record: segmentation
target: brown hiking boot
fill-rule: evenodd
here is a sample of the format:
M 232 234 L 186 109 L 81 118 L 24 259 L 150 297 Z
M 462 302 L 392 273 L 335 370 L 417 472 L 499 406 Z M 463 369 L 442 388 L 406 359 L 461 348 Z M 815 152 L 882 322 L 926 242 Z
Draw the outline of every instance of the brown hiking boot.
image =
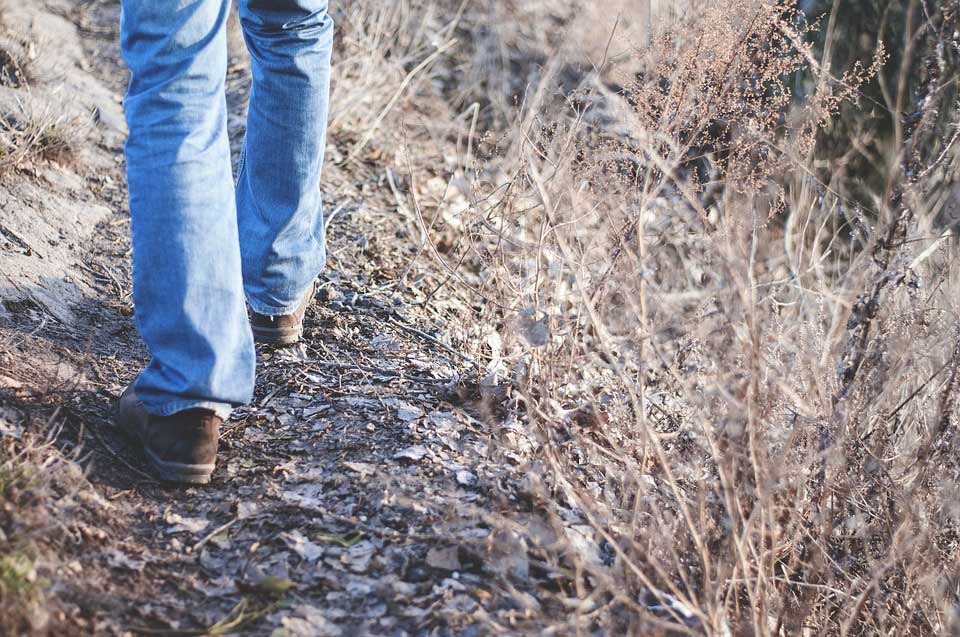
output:
M 280 346 L 295 344 L 301 339 L 303 332 L 303 321 L 307 308 L 315 295 L 318 281 L 314 280 L 304 297 L 301 303 L 293 313 L 284 315 L 273 316 L 260 314 L 251 309 L 251 324 L 255 341 L 262 343 Z
M 165 481 L 193 484 L 207 484 L 215 467 L 219 432 L 222 419 L 213 412 L 205 409 L 189 409 L 169 416 L 161 417 L 150 415 L 137 397 L 131 385 L 122 394 L 114 416 L 115 422 L 119 429 L 142 445 L 149 465 L 158 478 Z

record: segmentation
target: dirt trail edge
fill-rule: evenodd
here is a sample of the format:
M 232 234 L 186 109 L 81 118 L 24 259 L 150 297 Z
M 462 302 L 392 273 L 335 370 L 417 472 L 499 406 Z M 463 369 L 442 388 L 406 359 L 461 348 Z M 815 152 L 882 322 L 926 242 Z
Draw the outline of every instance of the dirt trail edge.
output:
M 84 136 L 72 154 L 44 157 L 3 177 L 0 316 L 0 439 L 52 441 L 43 453 L 74 459 L 84 472 L 61 472 L 50 493 L 23 510 L 47 510 L 37 567 L 49 600 L 49 616 L 33 619 L 35 631 L 57 634 L 428 635 L 510 634 L 528 617 L 541 613 L 535 587 L 550 585 L 550 567 L 536 559 L 530 540 L 536 530 L 545 545 L 556 541 L 547 523 L 536 518 L 529 476 L 520 475 L 520 454 L 534 444 L 518 423 L 504 422 L 488 409 L 470 381 L 477 376 L 476 362 L 450 341 L 444 329 L 468 313 L 460 301 L 411 287 L 398 276 L 418 249 L 416 231 L 389 205 L 392 195 L 377 166 L 331 164 L 325 172 L 331 260 L 307 322 L 304 343 L 285 350 L 260 349 L 256 399 L 225 423 L 217 471 L 209 488 L 171 489 L 150 480 L 137 453 L 118 437 L 108 417 L 113 400 L 146 360 L 131 317 L 128 229 L 122 166 L 123 126 L 118 104 L 125 80 L 115 41 L 120 4 L 113 0 L 31 2 L 3 15 L 8 29 L 25 45 L 63 53 L 56 67 L 32 76 L 32 94 L 38 96 L 66 83 L 66 102 L 82 111 Z M 235 48 L 229 72 L 232 138 L 239 143 L 249 76 L 243 54 Z M 496 512 L 531 510 L 522 535 L 501 522 Z

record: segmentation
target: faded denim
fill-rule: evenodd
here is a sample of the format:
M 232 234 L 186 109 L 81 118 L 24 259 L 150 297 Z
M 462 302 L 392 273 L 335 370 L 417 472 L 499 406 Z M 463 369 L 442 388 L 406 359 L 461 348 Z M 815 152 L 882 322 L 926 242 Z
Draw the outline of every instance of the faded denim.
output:
M 252 398 L 256 356 L 244 302 L 260 314 L 277 315 L 291 312 L 325 264 L 320 178 L 326 133 L 333 26 L 325 0 L 239 0 L 240 19 L 251 60 L 253 78 L 246 132 L 236 183 L 232 175 L 224 88 L 228 58 L 226 28 L 231 0 L 122 0 L 121 48 L 132 75 L 124 104 L 129 131 L 126 156 L 132 226 L 134 302 L 138 328 L 151 354 L 151 362 L 136 380 L 135 389 L 149 412 L 161 416 L 196 407 L 214 409 L 222 416 Z

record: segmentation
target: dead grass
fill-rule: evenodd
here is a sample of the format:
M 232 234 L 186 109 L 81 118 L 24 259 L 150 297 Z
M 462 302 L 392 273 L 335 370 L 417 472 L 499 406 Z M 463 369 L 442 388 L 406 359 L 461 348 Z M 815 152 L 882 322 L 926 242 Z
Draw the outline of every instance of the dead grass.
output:
M 70 106 L 68 97 L 54 91 L 33 87 L 32 66 L 39 53 L 36 45 L 5 26 L 4 17 L 4 5 L 0 2 L 0 174 L 27 167 L 32 163 L 52 161 L 63 164 L 72 162 L 91 131 L 91 119 Z
M 43 575 L 45 570 L 49 576 L 48 563 L 52 547 L 57 544 L 57 526 L 51 517 L 56 510 L 61 516 L 67 512 L 54 504 L 54 500 L 65 495 L 63 480 L 71 470 L 75 480 L 79 470 L 48 444 L 36 438 L 36 434 L 8 422 L 0 422 L 5 428 L 4 437 L 0 443 L 0 628 L 0 635 L 47 634 L 51 628 L 55 606 L 48 597 L 49 580 Z M 9 414 L 9 403 L 3 401 L 3 414 Z M 0 414 L 0 421 L 5 421 L 5 416 Z M 15 426 L 18 431 L 6 430 Z
M 59 97 L 28 92 L 14 97 L 7 102 L 12 105 L 0 122 L 0 172 L 23 167 L 32 162 L 52 161 L 66 165 L 75 158 L 82 144 L 89 138 L 90 126 L 86 118 L 66 106 Z
M 36 48 L 28 41 L 17 34 L 14 30 L 9 27 L 7 18 L 8 8 L 6 1 L 2 1 L 0 5 L 0 86 L 19 88 L 29 83 L 31 62 L 36 54 Z

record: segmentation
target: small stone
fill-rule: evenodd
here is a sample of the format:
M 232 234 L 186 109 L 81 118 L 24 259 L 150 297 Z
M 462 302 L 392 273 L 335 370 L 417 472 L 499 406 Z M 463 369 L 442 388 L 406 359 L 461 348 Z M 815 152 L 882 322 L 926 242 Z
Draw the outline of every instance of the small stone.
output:
M 427 564 L 431 567 L 439 570 L 458 571 L 463 568 L 459 559 L 459 552 L 457 547 L 445 547 L 447 548 L 434 547 L 428 551 L 426 558 Z
M 461 470 L 456 472 L 456 478 L 458 483 L 462 486 L 474 486 L 477 484 L 478 480 L 477 476 L 471 472 L 466 470 Z
M 330 302 L 339 298 L 340 294 L 337 288 L 332 285 L 324 285 L 318 289 L 315 298 L 322 302 Z
M 405 459 L 414 462 L 418 462 L 424 458 L 428 453 L 428 449 L 422 445 L 416 445 L 401 451 L 394 455 L 394 459 Z

